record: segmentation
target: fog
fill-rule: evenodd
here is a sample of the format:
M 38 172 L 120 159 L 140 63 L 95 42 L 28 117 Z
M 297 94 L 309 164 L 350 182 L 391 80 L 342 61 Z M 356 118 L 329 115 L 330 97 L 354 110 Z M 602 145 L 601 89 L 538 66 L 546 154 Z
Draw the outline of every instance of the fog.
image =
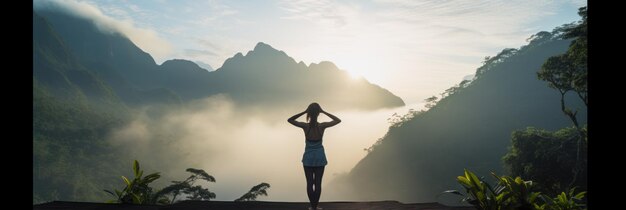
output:
M 276 108 L 241 106 L 233 102 L 228 96 L 220 95 L 190 103 L 181 108 L 145 107 L 140 110 L 131 123 L 112 132 L 108 140 L 127 155 L 129 170 L 132 159 L 138 159 L 146 173 L 161 172 L 162 178 L 155 185 L 160 188 L 171 181 L 185 179 L 188 175 L 185 169 L 190 167 L 203 169 L 216 178 L 216 183 L 198 183 L 206 186 L 218 196 L 215 200 L 233 200 L 240 197 L 253 186 L 262 182 L 270 183 L 269 196 L 257 199 L 271 201 L 307 201 L 304 175 L 301 160 L 305 145 L 303 130 L 287 123 L 286 119 L 306 108 L 309 104 L 304 104 L 300 107 L 280 107 Z M 324 137 L 324 144 L 329 164 L 326 167 L 323 180 L 324 194 L 333 188 L 326 183 L 331 183 L 333 178 L 350 171 L 367 153 L 364 149 L 369 147 L 385 134 L 389 126 L 388 118 L 394 113 L 403 114 L 411 108 L 421 108 L 421 104 L 414 104 L 399 108 L 374 111 L 325 110 L 341 118 L 343 122 L 327 130 Z M 325 115 L 320 115 L 319 122 L 330 121 Z M 329 200 L 341 200 L 344 196 L 334 195 Z M 298 121 L 306 121 L 303 115 Z M 323 195 L 321 201 L 327 199 Z

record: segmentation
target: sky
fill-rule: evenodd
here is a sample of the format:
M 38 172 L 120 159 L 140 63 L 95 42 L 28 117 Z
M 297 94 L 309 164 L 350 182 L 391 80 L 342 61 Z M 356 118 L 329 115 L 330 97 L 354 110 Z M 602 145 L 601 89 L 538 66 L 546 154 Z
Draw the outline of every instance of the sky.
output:
M 400 0 L 351 0 L 341 1 L 319 0 L 260 0 L 238 1 L 204 0 L 60 0 L 56 1 L 34 0 L 34 7 L 56 5 L 82 15 L 94 18 L 105 28 L 121 31 L 142 49 L 152 55 L 158 64 L 170 59 L 186 59 L 209 65 L 215 69 L 219 69 L 225 60 L 239 52 L 245 53 L 253 49 L 257 42 L 264 42 L 306 64 L 330 61 L 357 78 L 361 76 L 403 98 L 408 104 L 422 102 L 425 98 L 440 93 L 475 72 L 485 56 L 492 56 L 505 48 L 517 48 L 525 44 L 528 37 L 542 30 L 551 31 L 554 27 L 580 20 L 576 9 L 588 3 L 580 0 L 514 0 L 500 1 L 490 0 L 440 1 Z

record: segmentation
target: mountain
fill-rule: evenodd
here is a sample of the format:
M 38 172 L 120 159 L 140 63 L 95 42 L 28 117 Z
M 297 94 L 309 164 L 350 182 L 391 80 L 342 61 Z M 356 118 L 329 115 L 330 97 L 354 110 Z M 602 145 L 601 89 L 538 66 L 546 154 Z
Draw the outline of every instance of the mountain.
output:
M 122 125 L 128 116 L 127 108 L 110 87 L 98 74 L 80 64 L 72 51 L 66 45 L 64 41 L 45 19 L 33 12 L 33 199 L 33 203 L 54 200 L 87 200 L 96 201 L 101 199 L 103 195 L 96 189 L 111 188 L 113 182 L 119 178 L 109 173 L 118 173 L 119 157 L 111 149 L 105 139 L 112 127 Z
M 110 86 L 94 72 L 84 67 L 75 56 L 75 53 L 69 49 L 64 41 L 56 32 L 47 21 L 35 13 L 33 13 L 33 84 L 35 88 L 40 88 L 44 91 L 59 99 L 80 104 L 90 102 L 92 106 L 108 107 L 121 105 L 119 99 Z
M 355 196 L 350 199 L 361 200 L 379 200 L 392 199 L 404 202 L 421 202 L 438 200 L 437 195 L 445 190 L 460 189 L 455 177 L 463 174 L 463 168 L 469 169 L 487 177 L 491 171 L 501 175 L 503 170 L 502 158 L 510 144 L 512 131 L 524 129 L 529 126 L 553 130 L 573 125 L 560 110 L 560 94 L 555 90 L 548 87 L 546 82 L 538 80 L 536 73 L 549 56 L 565 53 L 571 40 L 562 40 L 551 36 L 536 39 L 520 49 L 506 49 L 497 56 L 498 60 L 489 63 L 478 69 L 475 80 L 465 87 L 461 87 L 437 103 L 433 108 L 414 117 L 398 126 L 392 127 L 379 143 L 346 175 L 337 179 L 331 185 Z M 579 110 L 579 120 L 586 123 L 586 106 L 575 96 L 567 98 L 567 104 Z
M 222 67 L 213 72 L 212 88 L 214 88 L 219 92 L 229 93 L 237 101 L 244 103 L 252 103 L 261 105 L 282 106 L 304 106 L 311 102 L 316 101 L 331 109 L 375 109 L 383 107 L 389 107 L 404 106 L 404 101 L 386 90 L 363 79 L 352 80 L 347 72 L 341 70 L 331 62 L 323 62 L 307 66 L 302 62 L 297 62 L 282 51 L 277 50 L 267 44 L 259 42 L 252 51 L 247 52 L 246 55 L 239 53 L 225 61 Z
M 332 109 L 373 109 L 402 106 L 404 102 L 392 93 L 363 79 L 353 80 L 343 71 L 330 62 L 324 62 L 307 66 L 302 62 L 297 62 L 285 53 L 261 42 L 245 55 L 238 53 L 226 60 L 222 66 L 214 71 L 207 71 L 191 61 L 176 59 L 157 65 L 152 57 L 138 47 L 130 40 L 122 34 L 101 29 L 91 20 L 52 10 L 37 11 L 47 19 L 81 64 L 100 76 L 113 90 L 117 95 L 129 105 L 146 105 L 156 103 L 178 103 L 203 98 L 217 94 L 227 94 L 242 106 L 260 106 L 267 105 L 275 107 L 304 106 L 311 102 L 316 101 Z
M 214 71 L 215 69 L 209 64 L 205 63 L 201 61 L 195 60 L 197 61 L 194 61 L 198 66 L 210 72 L 210 71 Z
M 92 20 L 54 10 L 37 10 L 38 14 L 46 19 L 64 42 L 69 50 L 73 52 L 78 62 L 100 76 L 127 105 L 142 105 L 156 102 L 175 103 L 178 96 L 174 95 L 159 84 L 155 82 L 154 71 L 159 67 L 150 55 L 139 48 L 126 37 L 116 31 L 104 31 L 95 24 Z

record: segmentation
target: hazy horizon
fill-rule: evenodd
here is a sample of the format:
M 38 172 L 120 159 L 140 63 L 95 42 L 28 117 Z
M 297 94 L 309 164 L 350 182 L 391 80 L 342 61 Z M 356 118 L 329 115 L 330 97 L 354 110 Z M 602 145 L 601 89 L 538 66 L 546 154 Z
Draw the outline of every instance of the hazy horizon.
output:
M 141 48 L 152 55 L 159 64 L 168 59 L 184 59 L 206 63 L 215 69 L 219 69 L 225 60 L 239 52 L 245 53 L 250 50 L 259 42 L 263 42 L 285 52 L 296 60 L 307 64 L 330 61 L 355 76 L 362 76 L 371 82 L 387 89 L 409 103 L 421 102 L 427 97 L 438 94 L 475 72 L 485 56 L 492 56 L 505 48 L 522 46 L 528 37 L 542 30 L 551 30 L 557 26 L 579 20 L 576 9 L 586 5 L 586 1 L 493 1 L 489 0 L 440 2 L 434 1 L 379 0 L 367 1 L 284 1 L 280 0 L 270 1 L 123 1 L 62 0 L 58 1 L 34 0 L 34 8 L 56 8 L 94 19 L 101 28 L 122 32 Z

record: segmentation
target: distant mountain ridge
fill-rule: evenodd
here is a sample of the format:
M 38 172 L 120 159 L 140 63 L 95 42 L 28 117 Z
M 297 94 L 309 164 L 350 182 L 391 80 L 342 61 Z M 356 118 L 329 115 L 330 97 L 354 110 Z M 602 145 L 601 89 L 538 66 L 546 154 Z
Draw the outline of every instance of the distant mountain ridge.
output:
M 139 48 L 123 35 L 115 32 L 103 32 L 90 20 L 56 11 L 44 10 L 36 12 L 47 19 L 82 65 L 102 78 L 124 102 L 130 105 L 144 105 L 152 103 L 176 103 L 203 98 L 220 93 L 228 95 L 241 105 L 304 106 L 314 100 L 331 108 L 342 109 L 373 109 L 404 106 L 403 100 L 389 91 L 362 79 L 353 80 L 343 71 L 330 62 L 324 62 L 307 66 L 302 62 L 298 63 L 284 52 L 275 49 L 267 44 L 260 42 L 245 55 L 238 53 L 226 60 L 222 66 L 214 71 L 208 71 L 189 61 L 179 59 L 169 60 L 158 66 L 151 56 Z

